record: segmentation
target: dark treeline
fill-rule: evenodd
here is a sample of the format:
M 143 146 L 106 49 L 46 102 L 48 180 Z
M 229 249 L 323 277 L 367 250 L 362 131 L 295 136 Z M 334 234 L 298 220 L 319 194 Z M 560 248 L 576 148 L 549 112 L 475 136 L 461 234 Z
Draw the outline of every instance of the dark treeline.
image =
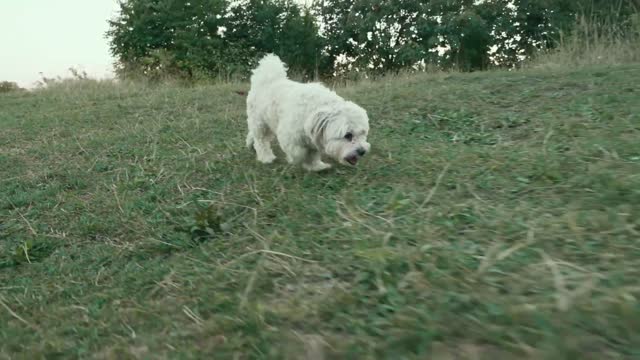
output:
M 119 76 L 170 77 L 190 78 L 207 77 L 244 77 L 259 57 L 266 53 L 276 53 L 288 64 L 293 72 L 308 77 L 325 77 L 349 71 L 383 73 L 434 66 L 442 69 L 483 70 L 490 66 L 515 67 L 537 51 L 554 47 L 561 35 L 572 31 L 578 15 L 587 16 L 596 23 L 615 23 L 621 29 L 636 16 L 639 0 L 353 0 L 319 0 L 305 6 L 290 0 L 127 0 L 120 3 L 120 15 L 111 21 L 108 36 Z

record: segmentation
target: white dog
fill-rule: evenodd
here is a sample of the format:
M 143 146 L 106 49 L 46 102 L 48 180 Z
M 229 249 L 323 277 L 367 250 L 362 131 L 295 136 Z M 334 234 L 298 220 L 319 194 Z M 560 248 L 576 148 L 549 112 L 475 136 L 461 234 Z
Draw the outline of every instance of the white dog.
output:
M 367 139 L 369 128 L 367 112 L 354 103 L 345 100 L 332 91 L 320 84 L 314 83 L 305 84 L 292 81 L 287 78 L 287 67 L 275 54 L 266 56 L 260 61 L 251 78 L 251 88 L 247 97 L 248 132 L 246 143 L 248 148 L 254 147 L 259 162 L 271 164 L 276 158 L 271 148 L 271 142 L 275 136 L 289 163 L 299 165 L 310 171 L 320 171 L 331 167 L 320 159 L 322 155 L 326 155 L 343 164 L 355 166 L 360 158 L 371 149 Z

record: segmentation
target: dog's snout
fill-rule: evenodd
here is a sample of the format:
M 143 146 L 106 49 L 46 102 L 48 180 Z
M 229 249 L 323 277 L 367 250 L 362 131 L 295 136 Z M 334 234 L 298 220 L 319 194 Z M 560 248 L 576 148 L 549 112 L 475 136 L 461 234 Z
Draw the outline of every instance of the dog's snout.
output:
M 366 154 L 366 150 L 363 148 L 358 148 L 357 150 L 357 154 L 360 156 L 364 156 Z

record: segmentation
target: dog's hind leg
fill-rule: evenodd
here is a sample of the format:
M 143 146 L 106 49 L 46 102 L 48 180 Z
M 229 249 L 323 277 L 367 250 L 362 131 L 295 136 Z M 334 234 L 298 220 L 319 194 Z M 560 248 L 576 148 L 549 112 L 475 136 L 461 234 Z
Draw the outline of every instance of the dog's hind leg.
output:
M 275 137 L 264 117 L 259 109 L 255 106 L 255 97 L 250 94 L 247 100 L 247 119 L 248 133 L 246 139 L 246 144 L 247 148 L 253 147 L 256 152 L 257 160 L 262 163 L 272 163 L 276 158 L 271 148 L 271 142 Z
M 273 152 L 271 147 L 271 143 L 274 138 L 274 136 L 270 129 L 265 125 L 259 126 L 249 130 L 249 133 L 247 137 L 247 145 L 250 146 L 252 145 L 256 152 L 256 156 L 258 161 L 262 163 L 272 163 L 276 158 Z M 248 139 L 251 135 L 252 140 Z
M 253 149 L 254 141 L 254 136 L 252 132 L 250 131 L 248 131 L 246 138 L 246 148 L 249 149 Z

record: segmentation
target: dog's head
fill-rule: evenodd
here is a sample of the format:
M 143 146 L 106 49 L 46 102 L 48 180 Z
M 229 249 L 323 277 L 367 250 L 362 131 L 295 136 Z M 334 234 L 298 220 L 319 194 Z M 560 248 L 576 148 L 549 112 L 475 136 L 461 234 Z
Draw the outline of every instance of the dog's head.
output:
M 370 151 L 370 145 L 367 141 L 369 129 L 369 121 L 366 111 L 359 106 L 351 102 L 345 102 L 340 106 L 327 109 L 321 109 L 314 115 L 314 119 L 310 133 L 317 147 L 321 149 L 324 153 L 342 164 L 347 165 L 355 166 L 358 162 L 366 153 Z

